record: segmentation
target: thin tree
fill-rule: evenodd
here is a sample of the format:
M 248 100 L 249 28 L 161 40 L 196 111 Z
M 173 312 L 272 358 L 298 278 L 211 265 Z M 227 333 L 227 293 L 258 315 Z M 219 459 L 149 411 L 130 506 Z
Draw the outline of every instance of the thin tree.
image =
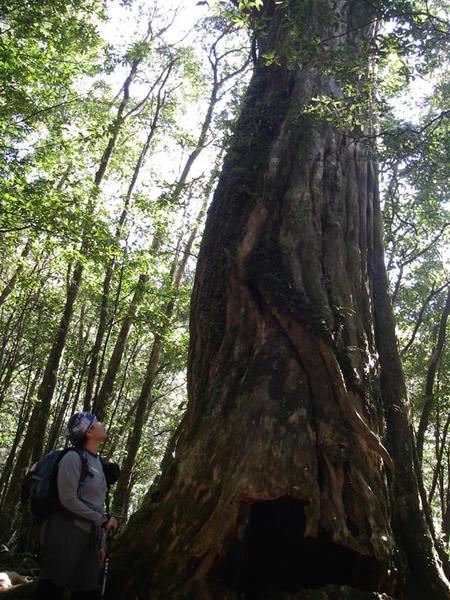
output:
M 146 273 L 140 275 L 131 301 L 126 314 L 122 322 L 108 365 L 103 382 L 94 404 L 93 410 L 99 420 L 104 420 L 107 406 L 112 393 L 117 374 L 119 370 L 125 349 L 127 339 L 138 309 L 144 297 L 148 285 L 149 277 Z
M 136 405 L 133 423 L 127 438 L 125 457 L 121 467 L 121 477 L 117 484 L 113 501 L 114 509 L 126 519 L 133 485 L 133 473 L 138 452 L 140 446 L 145 423 L 145 418 L 148 413 L 152 403 L 152 394 L 160 363 L 160 358 L 164 348 L 165 337 L 171 324 L 179 288 L 197 235 L 204 218 L 208 198 L 206 197 L 202 206 L 194 222 L 180 257 L 176 255 L 172 264 L 170 279 L 171 297 L 162 311 L 162 328 L 155 334 L 140 393 Z
M 19 278 L 23 271 L 24 267 L 24 261 L 28 256 L 31 250 L 32 246 L 32 241 L 30 237 L 26 243 L 20 255 L 20 261 L 11 277 L 8 281 L 0 294 L 0 306 L 5 302 L 12 292 Z
M 431 353 L 427 370 L 424 394 L 424 400 L 417 431 L 416 442 L 419 461 L 422 462 L 425 440 L 425 436 L 429 423 L 432 411 L 435 404 L 434 391 L 435 380 L 437 371 L 445 345 L 447 324 L 450 313 L 450 287 L 449 287 L 439 323 L 436 342 Z
M 154 110 L 147 136 L 136 163 L 125 197 L 124 202 L 115 233 L 115 241 L 119 242 L 123 235 L 127 218 L 129 213 L 132 198 L 138 178 L 144 163 L 159 123 L 161 112 L 167 99 L 168 94 L 164 91 L 175 63 L 177 59 L 171 59 L 164 67 L 147 95 L 151 94 L 157 88 Z M 90 410 L 93 399 L 94 385 L 98 370 L 99 357 L 110 315 L 110 295 L 112 282 L 116 264 L 116 259 L 112 258 L 107 265 L 103 282 L 99 318 L 96 336 L 91 354 L 87 378 L 84 402 L 84 410 Z M 94 403 L 98 403 L 95 398 Z

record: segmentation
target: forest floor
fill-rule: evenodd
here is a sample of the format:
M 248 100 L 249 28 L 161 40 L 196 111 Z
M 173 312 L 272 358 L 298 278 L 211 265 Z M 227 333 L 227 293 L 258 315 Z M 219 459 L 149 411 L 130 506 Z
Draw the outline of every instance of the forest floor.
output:
M 38 565 L 35 557 L 31 553 L 16 554 L 12 552 L 3 544 L 0 549 L 0 594 L 1 600 L 7 600 L 15 598 L 32 598 L 37 583 Z

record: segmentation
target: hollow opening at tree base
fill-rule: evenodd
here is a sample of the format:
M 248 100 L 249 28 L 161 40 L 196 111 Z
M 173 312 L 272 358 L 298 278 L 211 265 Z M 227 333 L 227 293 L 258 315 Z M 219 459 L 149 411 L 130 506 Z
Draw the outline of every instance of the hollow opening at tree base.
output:
M 331 584 L 348 586 L 365 591 L 377 591 L 380 566 L 375 559 L 360 554 L 348 548 L 332 543 L 327 535 L 321 535 L 316 539 L 305 539 L 304 502 L 284 496 L 276 500 L 266 501 L 257 501 L 252 504 L 241 504 L 241 517 L 248 522 L 242 539 L 232 541 L 225 556 L 215 566 L 213 576 L 220 579 L 226 588 L 238 592 L 244 592 L 248 598 L 263 598 L 267 593 L 280 592 L 298 592 L 305 589 L 316 589 Z

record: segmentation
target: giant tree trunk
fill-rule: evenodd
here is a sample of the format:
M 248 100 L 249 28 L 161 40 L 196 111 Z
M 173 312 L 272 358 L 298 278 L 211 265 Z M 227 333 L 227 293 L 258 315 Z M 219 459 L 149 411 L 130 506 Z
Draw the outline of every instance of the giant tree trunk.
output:
M 166 467 L 158 483 L 124 533 L 116 550 L 114 597 L 227 599 L 248 598 L 312 598 L 305 589 L 323 588 L 322 598 L 370 598 L 380 591 L 401 598 L 450 599 L 450 588 L 439 568 L 429 532 L 420 512 L 403 380 L 396 344 L 384 269 L 376 170 L 369 148 L 341 128 L 303 113 L 314 97 L 339 94 L 339 83 L 330 72 L 330 48 L 339 49 L 340 60 L 361 55 L 370 34 L 373 4 L 351 1 L 293 0 L 289 3 L 265 1 L 264 19 L 259 26 L 259 49 L 266 57 L 275 49 L 273 65 L 259 60 L 209 214 L 199 258 L 192 301 L 190 351 L 188 377 L 189 405 L 174 460 Z M 305 64 L 303 31 L 313 40 L 322 39 L 321 53 Z

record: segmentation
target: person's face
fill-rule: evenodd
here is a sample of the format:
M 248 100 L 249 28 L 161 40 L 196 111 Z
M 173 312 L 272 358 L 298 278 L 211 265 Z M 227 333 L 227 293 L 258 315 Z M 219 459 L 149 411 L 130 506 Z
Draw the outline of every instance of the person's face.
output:
M 90 439 L 102 441 L 106 438 L 107 433 L 106 430 L 106 426 L 101 422 L 95 419 L 90 427 L 86 433 L 86 434 Z

